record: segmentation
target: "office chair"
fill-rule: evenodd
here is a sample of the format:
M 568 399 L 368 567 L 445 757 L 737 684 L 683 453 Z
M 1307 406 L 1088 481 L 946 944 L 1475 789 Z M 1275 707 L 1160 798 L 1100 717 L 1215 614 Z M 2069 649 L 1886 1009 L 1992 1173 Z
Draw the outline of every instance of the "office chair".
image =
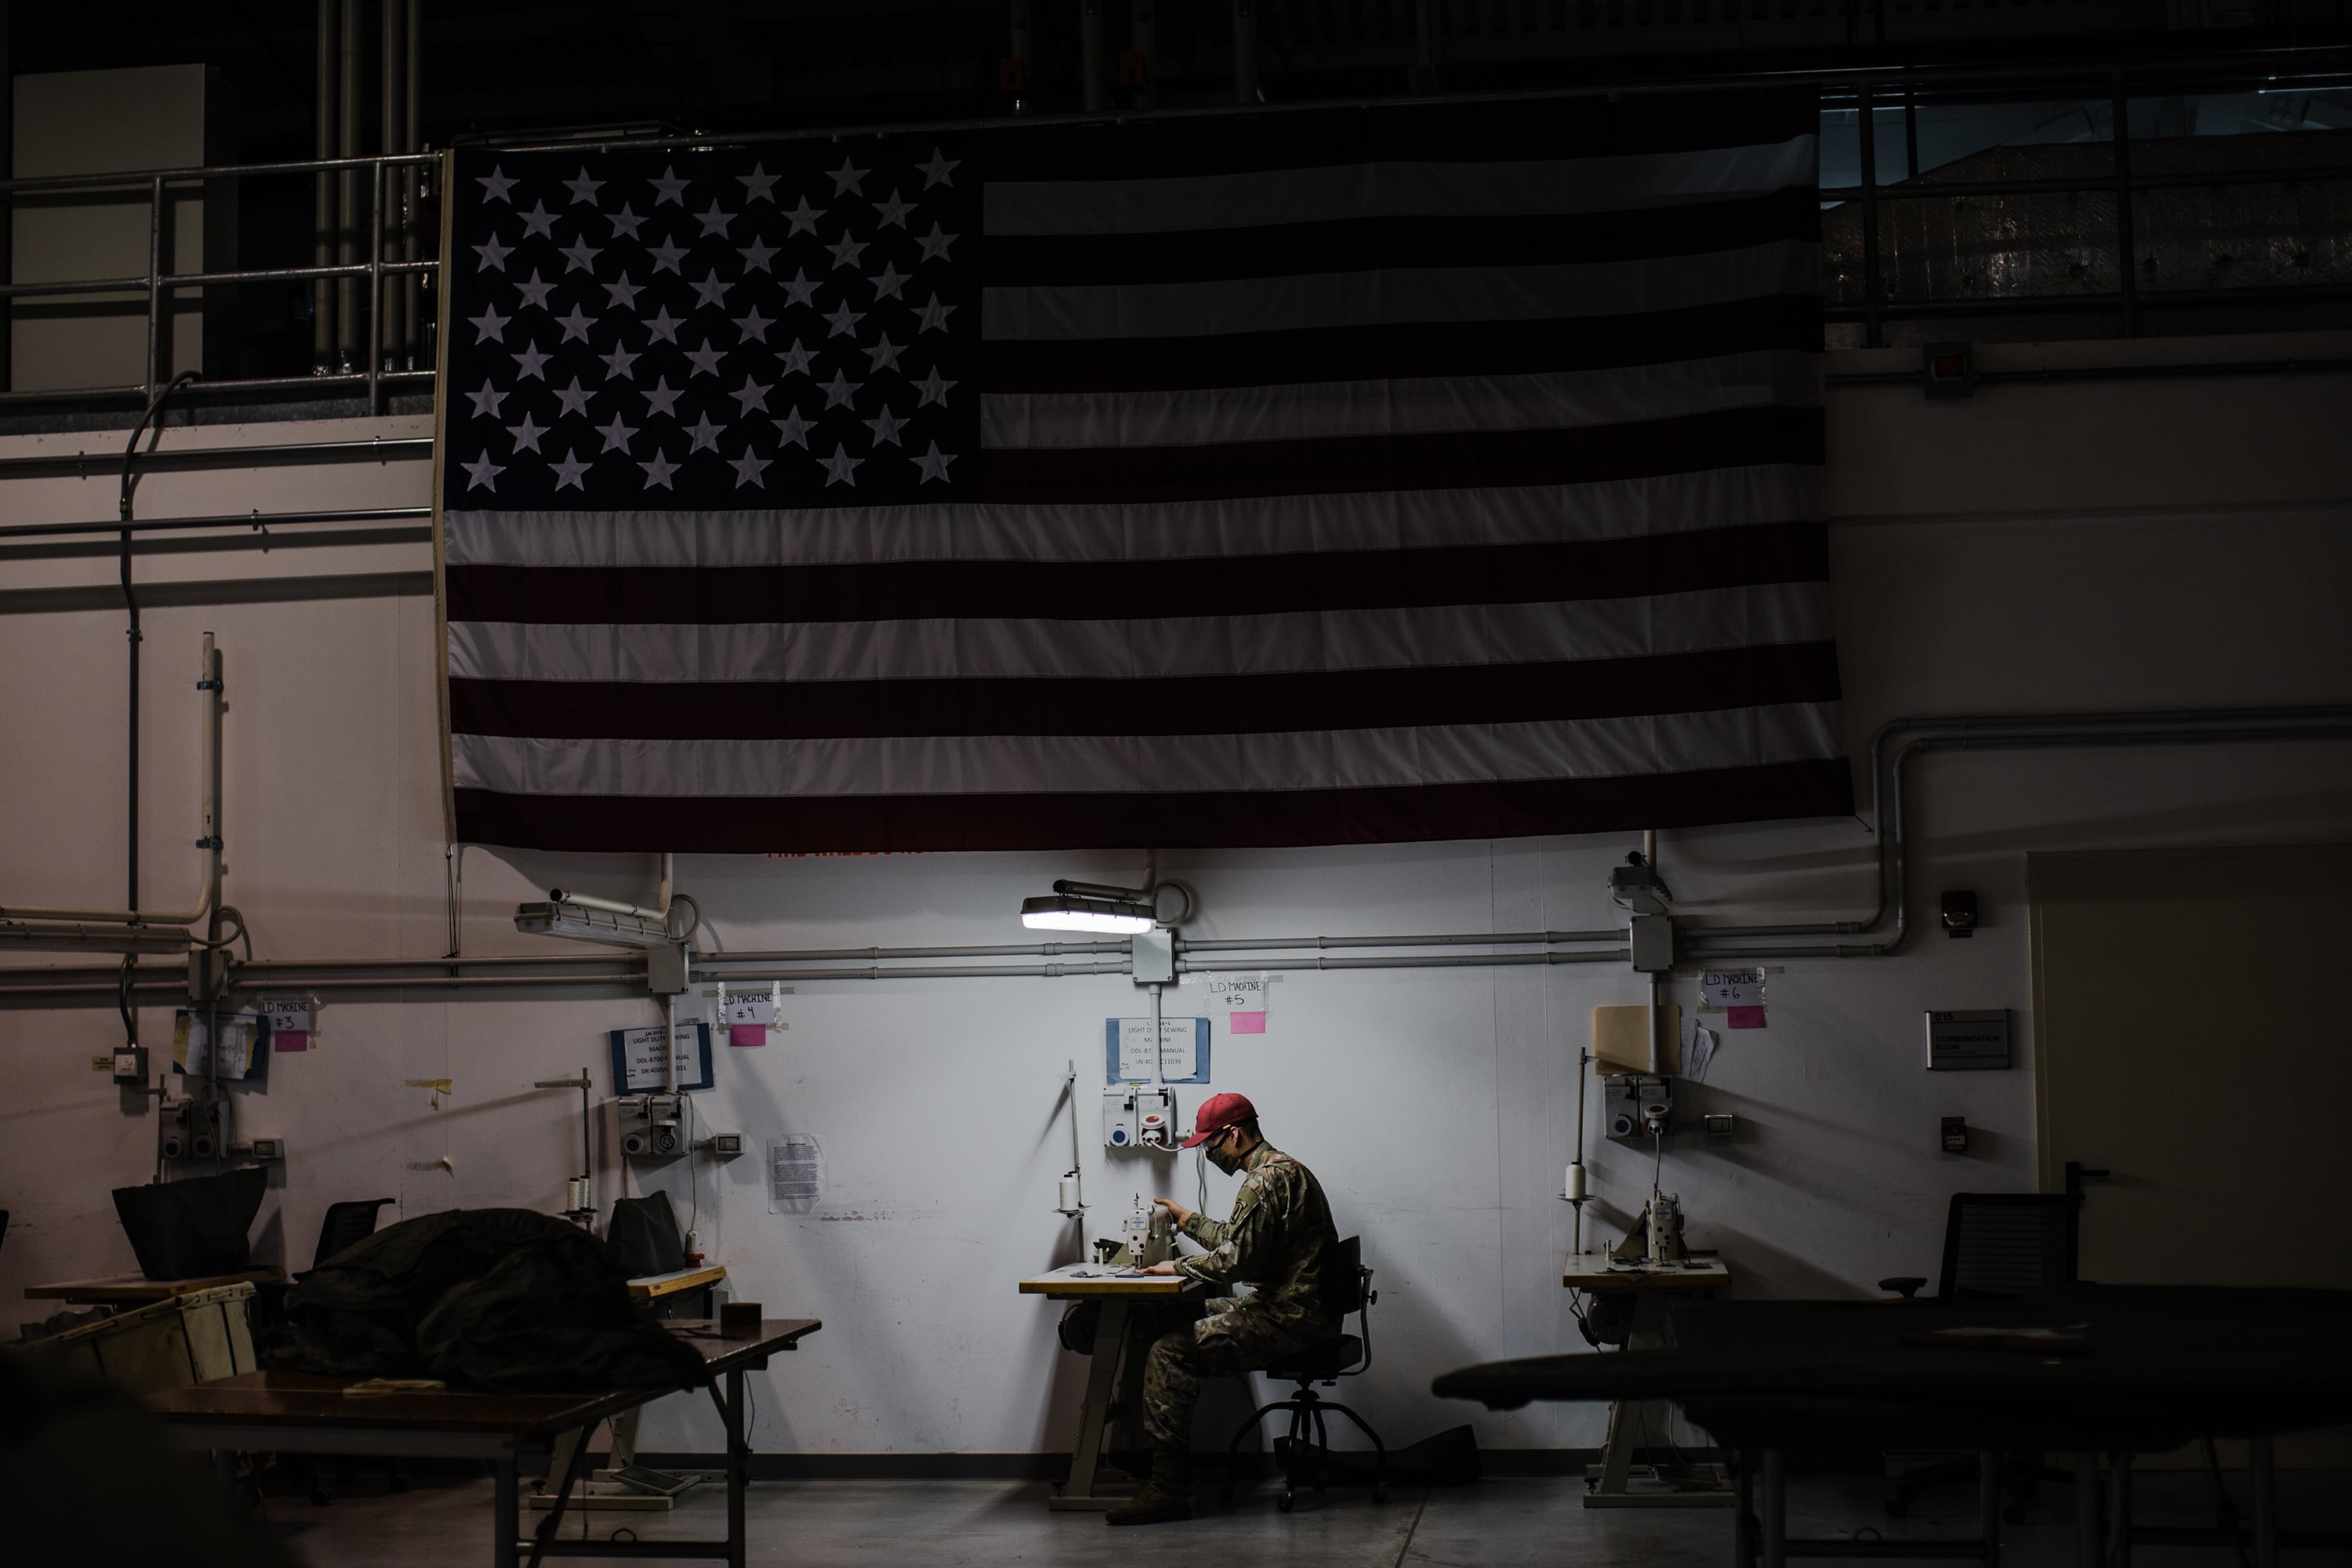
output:
M 1351 1312 L 1359 1316 L 1359 1334 L 1344 1334 L 1276 1361 L 1263 1370 L 1273 1379 L 1296 1383 L 1294 1396 L 1265 1405 L 1237 1429 L 1228 1447 L 1226 1475 L 1220 1499 L 1231 1502 L 1239 1443 L 1271 1413 L 1286 1410 L 1290 1415 L 1289 1444 L 1282 1460 L 1286 1487 L 1277 1506 L 1286 1513 L 1295 1508 L 1296 1492 L 1305 1475 L 1306 1437 L 1311 1429 L 1319 1461 L 1312 1489 L 1323 1491 L 1329 1451 L 1324 1413 L 1336 1412 L 1353 1423 L 1371 1442 L 1377 1455 L 1372 1501 L 1386 1502 L 1385 1448 L 1378 1434 L 1348 1405 L 1318 1397 L 1311 1384 L 1335 1386 L 1339 1377 L 1361 1375 L 1370 1367 L 1369 1309 L 1378 1297 L 1369 1287 L 1374 1271 L 1360 1262 L 1360 1237 L 1349 1237 L 1324 1250 L 1321 1274 L 1323 1300 L 1337 1322 Z
M 2053 1194 L 1954 1194 L 1950 1200 L 1936 1301 L 2011 1300 L 2077 1280 L 2080 1198 L 2077 1193 Z M 1890 1518 L 1903 1518 L 1922 1492 L 1939 1485 L 1979 1477 L 1979 1462 L 1972 1458 L 1927 1465 L 1895 1478 L 1884 1508 Z M 2025 1502 L 2041 1480 L 2073 1481 L 2074 1472 L 2012 1457 L 2004 1467 L 2003 1483 L 2012 1499 L 2004 1515 L 2011 1523 L 2021 1522 Z M 1927 1281 L 1922 1277 L 1894 1277 L 1879 1280 L 1880 1288 L 1912 1300 Z
M 381 1209 L 396 1202 L 392 1198 L 332 1203 L 326 1209 L 310 1268 L 295 1273 L 292 1278 L 298 1282 L 310 1277 L 319 1267 L 375 1232 Z M 304 1485 L 313 1506 L 325 1506 L 334 1500 L 315 1464 L 308 1458 L 288 1458 L 286 1463 L 299 1485 Z M 382 1457 L 368 1461 L 383 1466 L 388 1490 L 397 1493 L 408 1492 L 412 1484 L 397 1457 Z M 338 1483 L 347 1485 L 355 1478 L 353 1459 L 340 1457 L 333 1461 Z

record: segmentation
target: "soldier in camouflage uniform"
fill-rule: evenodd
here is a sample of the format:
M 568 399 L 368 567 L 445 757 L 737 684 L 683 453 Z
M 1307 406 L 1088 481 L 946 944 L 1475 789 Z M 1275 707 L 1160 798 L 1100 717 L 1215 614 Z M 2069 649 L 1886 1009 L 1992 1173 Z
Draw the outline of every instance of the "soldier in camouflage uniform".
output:
M 1246 1281 L 1256 1289 L 1247 1300 L 1217 1298 L 1152 1321 L 1162 1329 L 1146 1354 L 1143 1379 L 1144 1427 L 1153 1447 L 1151 1478 L 1138 1496 L 1108 1510 L 1109 1524 L 1137 1524 L 1190 1518 L 1191 1416 L 1204 1377 L 1240 1373 L 1337 1336 L 1340 1330 L 1322 1300 L 1321 1258 L 1337 1238 L 1327 1199 L 1314 1175 L 1293 1157 L 1274 1148 L 1259 1132 L 1255 1107 L 1244 1097 L 1225 1093 L 1202 1104 L 1187 1148 L 1200 1146 L 1223 1173 L 1246 1172 L 1229 1220 L 1221 1224 L 1166 1198 L 1156 1200 L 1204 1253 L 1153 1265 L 1149 1272 L 1173 1273 L 1217 1286 Z

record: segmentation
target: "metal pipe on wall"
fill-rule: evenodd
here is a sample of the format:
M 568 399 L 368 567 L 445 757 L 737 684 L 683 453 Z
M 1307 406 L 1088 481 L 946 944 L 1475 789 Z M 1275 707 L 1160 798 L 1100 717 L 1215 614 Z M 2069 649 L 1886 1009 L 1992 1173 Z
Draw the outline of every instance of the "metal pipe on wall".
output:
M 404 113 L 404 133 L 399 151 L 414 155 L 421 150 L 421 72 L 422 68 L 421 13 L 424 0 L 404 0 L 405 26 Z M 424 324 L 421 313 L 421 279 L 410 274 L 399 281 L 404 301 L 403 369 L 417 369 L 423 357 Z M 417 260 L 420 239 L 419 203 L 422 195 L 420 171 L 409 165 L 402 173 L 402 260 L 410 264 Z
M 1083 108 L 1090 112 L 1102 110 L 1106 103 L 1104 19 L 1101 14 L 1102 0 L 1080 0 L 1080 66 Z
M 338 89 L 340 79 L 338 21 L 341 0 L 317 0 L 314 155 L 322 160 L 336 156 L 340 116 Z M 336 215 L 336 175 L 322 172 L 314 175 L 314 229 L 313 265 L 322 267 L 334 264 L 333 229 Z M 335 342 L 333 284 L 321 279 L 312 283 L 313 372 L 332 369 Z
M 1263 100 L 1259 87 L 1257 20 L 1255 0 L 1233 0 L 1232 25 L 1233 68 L 1232 100 L 1236 105 L 1254 105 Z
M 404 78 L 406 62 L 406 0 L 381 0 L 381 74 L 378 152 L 388 154 L 409 151 L 403 142 L 407 95 Z M 405 300 L 400 289 L 377 288 L 375 308 L 381 319 L 381 368 L 401 368 L 400 353 L 406 336 Z M 388 233 L 398 228 L 401 194 L 396 184 L 384 189 L 388 170 L 377 174 L 382 200 L 373 244 L 378 254 L 392 253 L 397 259 L 396 248 Z
M 341 0 L 337 157 L 351 159 L 360 157 L 361 37 L 361 0 Z M 336 365 L 346 374 L 358 368 L 359 336 L 357 280 L 348 277 L 336 279 Z M 347 169 L 337 174 L 337 265 L 358 265 L 359 198 L 356 172 Z

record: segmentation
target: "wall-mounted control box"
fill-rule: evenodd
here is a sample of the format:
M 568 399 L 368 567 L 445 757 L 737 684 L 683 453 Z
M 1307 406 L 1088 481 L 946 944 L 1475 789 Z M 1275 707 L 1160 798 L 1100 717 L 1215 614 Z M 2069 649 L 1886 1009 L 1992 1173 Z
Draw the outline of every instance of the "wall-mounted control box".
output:
M 615 1102 L 619 1122 L 620 1142 L 623 1155 L 632 1158 L 672 1158 L 686 1152 L 687 1146 L 682 1124 L 682 1100 L 672 1093 L 620 1096 Z
M 1673 1080 L 1668 1078 L 1633 1074 L 1612 1075 L 1605 1079 L 1604 1121 L 1608 1137 L 1640 1142 L 1671 1131 L 1673 1110 Z
M 715 1158 L 731 1158 L 743 1153 L 743 1137 L 739 1132 L 715 1133 L 697 1142 L 695 1147 Z
M 2010 1013 L 2007 1009 L 1931 1011 L 1925 1014 L 1927 1067 L 1932 1070 L 2008 1068 L 2011 1064 Z
M 159 1119 L 159 1154 L 165 1161 L 210 1161 L 220 1157 L 228 1147 L 228 1107 L 226 1100 L 183 1100 L 164 1102 Z
M 1140 1148 L 1168 1150 L 1178 1146 L 1174 1091 L 1163 1084 L 1126 1083 L 1107 1087 L 1103 1095 L 1103 1134 L 1106 1146 L 1111 1149 Z

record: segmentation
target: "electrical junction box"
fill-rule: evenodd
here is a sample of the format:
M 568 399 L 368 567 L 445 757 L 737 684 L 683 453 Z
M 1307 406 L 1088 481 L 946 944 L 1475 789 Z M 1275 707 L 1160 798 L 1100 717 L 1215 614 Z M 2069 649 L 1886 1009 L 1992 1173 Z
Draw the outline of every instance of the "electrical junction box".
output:
M 1171 984 L 1175 981 L 1173 931 L 1164 929 L 1136 932 L 1131 939 L 1132 978 L 1136 984 Z
M 1605 1081 L 1604 1121 L 1609 1138 L 1638 1142 L 1651 1138 L 1654 1126 L 1659 1132 L 1670 1131 L 1673 1110 L 1673 1085 L 1672 1079 L 1632 1074 L 1610 1076 Z
M 228 1146 L 227 1101 L 184 1100 L 165 1103 L 158 1119 L 159 1153 L 166 1161 L 211 1161 L 220 1156 Z
M 1628 923 L 1633 968 L 1637 972 L 1653 973 L 1670 970 L 1675 964 L 1675 929 L 1672 918 L 1663 914 L 1633 916 Z
M 116 1084 L 143 1088 L 147 1085 L 149 1069 L 147 1049 L 144 1046 L 119 1047 L 110 1057 L 97 1059 L 106 1064 Z
M 1141 1148 L 1167 1150 L 1177 1147 L 1175 1096 L 1166 1085 L 1130 1083 L 1109 1086 L 1104 1090 L 1103 1130 L 1105 1145 L 1110 1149 Z
M 247 1149 L 247 1155 L 256 1162 L 281 1162 L 286 1158 L 287 1147 L 285 1139 L 257 1137 L 251 1141 Z
M 743 1142 L 741 1133 L 715 1133 L 698 1142 L 696 1147 L 717 1158 L 731 1158 L 743 1153 Z
M 2010 1014 L 2007 1009 L 1935 1011 L 1926 1012 L 1927 1066 L 1930 1070 L 2002 1069 L 2011 1066 Z
M 621 1149 L 625 1156 L 635 1158 L 671 1158 L 686 1152 L 686 1142 L 681 1124 L 682 1102 L 677 1095 L 649 1094 L 620 1097 L 615 1102 L 619 1114 Z

